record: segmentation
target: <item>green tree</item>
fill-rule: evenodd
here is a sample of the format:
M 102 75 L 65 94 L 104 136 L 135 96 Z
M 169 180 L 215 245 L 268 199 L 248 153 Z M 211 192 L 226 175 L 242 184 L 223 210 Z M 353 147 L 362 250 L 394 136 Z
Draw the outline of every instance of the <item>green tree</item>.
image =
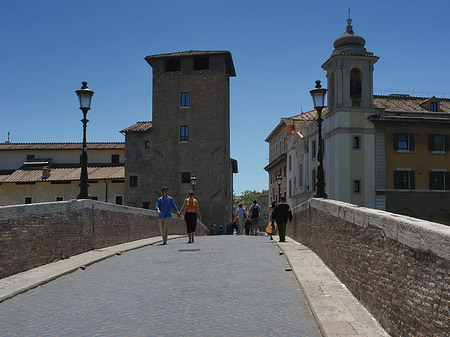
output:
M 242 199 L 242 203 L 248 207 L 250 207 L 253 203 L 254 200 L 257 200 L 257 198 L 259 194 L 260 193 L 255 190 L 251 191 L 249 190 L 247 190 L 243 192 L 241 197 Z

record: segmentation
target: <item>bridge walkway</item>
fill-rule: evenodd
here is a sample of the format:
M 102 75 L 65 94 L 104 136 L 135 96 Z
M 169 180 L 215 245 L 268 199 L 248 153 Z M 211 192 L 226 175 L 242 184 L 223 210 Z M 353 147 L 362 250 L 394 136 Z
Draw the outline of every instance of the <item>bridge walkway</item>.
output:
M 388 336 L 348 291 L 309 249 L 291 240 L 286 243 L 275 243 L 264 236 L 219 236 L 197 237 L 195 244 L 186 244 L 186 238 L 173 236 L 167 245 L 160 245 L 159 238 L 152 238 L 89 252 L 0 280 L 0 311 L 2 336 L 312 336 Z

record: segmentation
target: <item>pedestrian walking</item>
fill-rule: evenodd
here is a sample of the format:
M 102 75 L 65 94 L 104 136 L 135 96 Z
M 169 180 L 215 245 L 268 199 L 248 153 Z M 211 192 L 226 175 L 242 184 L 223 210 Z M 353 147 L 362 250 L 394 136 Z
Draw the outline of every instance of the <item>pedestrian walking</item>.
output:
M 285 242 L 286 228 L 287 220 L 292 221 L 292 214 L 289 206 L 286 202 L 286 198 L 282 197 L 280 202 L 275 208 L 272 213 L 272 217 L 276 222 L 278 227 L 279 237 L 279 242 Z
M 261 217 L 261 207 L 258 205 L 256 199 L 255 201 L 254 199 L 253 204 L 250 208 L 251 228 L 250 234 L 253 235 L 257 235 L 258 222 L 260 217 Z
M 266 227 L 266 232 L 269 233 L 270 237 L 270 240 L 273 240 L 273 235 L 276 235 L 276 221 L 273 219 L 272 214 L 277 204 L 276 201 L 273 201 L 268 211 L 269 219 L 269 223 L 267 229 Z
M 188 238 L 188 243 L 194 243 L 195 229 L 196 231 L 197 216 L 201 221 L 201 216 L 200 211 L 198 205 L 198 201 L 194 197 L 194 190 L 189 190 L 189 197 L 185 199 L 183 204 L 181 208 L 178 213 L 178 216 L 181 216 L 181 213 L 185 210 L 184 218 L 186 223 Z
M 241 203 L 236 211 L 236 217 L 238 217 L 239 232 L 242 234 L 242 230 L 245 226 L 245 220 L 247 217 L 247 215 L 242 203 Z
M 163 187 L 162 192 L 162 196 L 158 198 L 156 205 L 156 209 L 158 214 L 158 221 L 163 242 L 163 245 L 167 244 L 167 240 L 169 228 L 169 222 L 172 215 L 172 209 L 175 212 L 179 212 L 173 199 L 173 198 L 168 195 L 168 187 Z

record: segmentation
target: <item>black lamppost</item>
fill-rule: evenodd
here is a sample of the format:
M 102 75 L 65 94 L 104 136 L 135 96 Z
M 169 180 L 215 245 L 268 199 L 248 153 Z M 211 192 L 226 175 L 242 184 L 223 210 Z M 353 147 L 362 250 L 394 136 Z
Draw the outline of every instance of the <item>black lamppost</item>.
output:
M 190 180 L 192 187 L 192 188 L 195 192 L 195 187 L 197 178 L 195 177 L 196 176 L 192 174 Z
M 310 91 L 310 93 L 313 99 L 314 107 L 318 114 L 317 122 L 318 124 L 318 133 L 319 137 L 318 150 L 318 158 L 319 164 L 317 174 L 317 186 L 315 198 L 327 198 L 327 195 L 324 190 L 325 186 L 323 163 L 322 130 L 322 111 L 325 106 L 325 98 L 327 90 L 320 85 L 321 80 L 317 80 L 316 85 L 314 89 Z
M 276 178 L 276 181 L 278 185 L 278 202 L 282 201 L 281 200 L 281 188 L 282 178 L 281 174 L 278 174 Z
M 79 185 L 80 187 L 80 194 L 76 197 L 79 199 L 90 199 L 88 192 L 88 178 L 87 167 L 88 161 L 87 156 L 86 133 L 87 124 L 89 120 L 87 118 L 87 113 L 91 106 L 91 102 L 94 92 L 88 89 L 86 81 L 83 81 L 81 89 L 77 90 L 76 93 L 78 97 L 80 106 L 80 110 L 82 110 L 84 118 L 80 121 L 83 123 L 83 145 L 81 159 L 81 174 L 80 179 L 81 181 Z

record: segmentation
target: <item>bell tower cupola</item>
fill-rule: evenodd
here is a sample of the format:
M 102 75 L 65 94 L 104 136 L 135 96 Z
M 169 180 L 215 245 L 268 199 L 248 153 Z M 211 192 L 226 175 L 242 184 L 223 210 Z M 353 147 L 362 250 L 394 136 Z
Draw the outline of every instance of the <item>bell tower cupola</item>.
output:
M 328 108 L 330 112 L 338 108 L 365 109 L 373 107 L 373 65 L 377 62 L 379 58 L 366 50 L 365 45 L 366 42 L 364 38 L 354 33 L 352 23 L 350 16 L 347 20 L 347 25 L 345 33 L 334 41 L 334 49 L 330 57 L 321 67 L 327 72 L 328 102 Z

